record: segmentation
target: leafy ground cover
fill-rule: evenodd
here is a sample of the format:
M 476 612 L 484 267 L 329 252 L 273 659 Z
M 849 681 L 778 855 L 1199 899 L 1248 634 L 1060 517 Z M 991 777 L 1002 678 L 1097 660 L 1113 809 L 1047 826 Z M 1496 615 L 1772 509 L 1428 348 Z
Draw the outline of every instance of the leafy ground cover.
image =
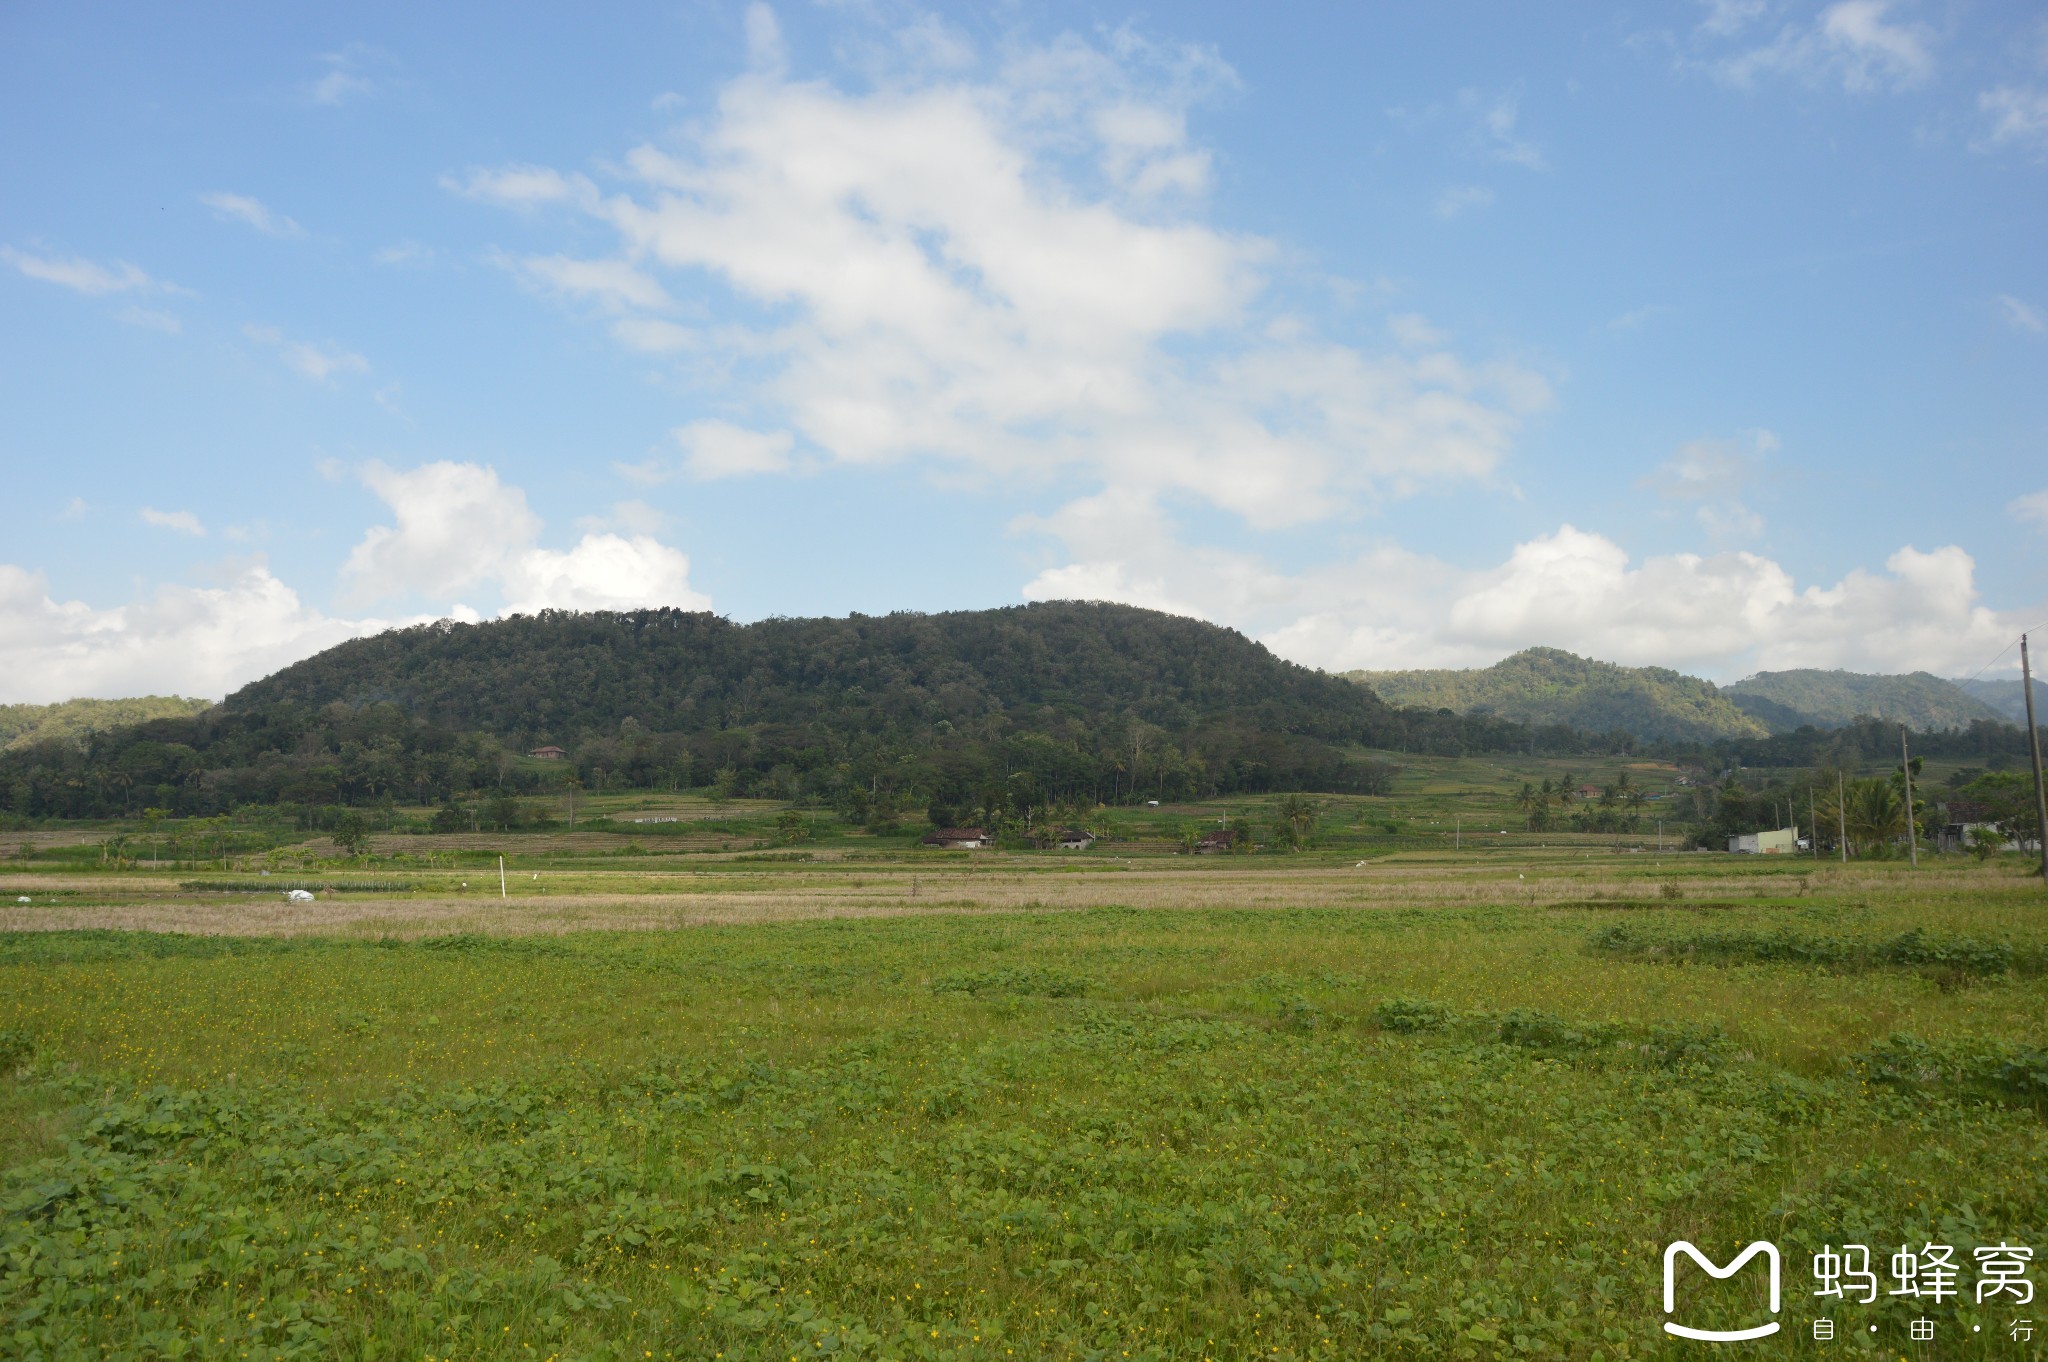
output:
M 1762 875 L 1717 859 L 1692 867 L 1493 865 L 1484 884 L 1431 868 L 1340 895 L 1325 878 L 1212 873 L 1268 907 L 1190 907 L 1135 902 L 640 931 L 367 939 L 75 931 L 0 933 L 0 1354 L 25 1357 L 1641 1358 L 1700 1351 L 1661 1334 L 1661 1250 L 1681 1236 L 1724 1258 L 1757 1237 L 1785 1248 L 1788 1334 L 1752 1355 L 2025 1357 L 1995 1303 L 1836 1305 L 1856 1325 L 1826 1350 L 1799 1335 L 1813 1310 L 1804 1263 L 1825 1243 L 2048 1246 L 2048 981 L 2030 967 L 2048 946 L 2041 890 L 2000 870 Z M 991 879 L 921 870 L 925 896 L 970 907 Z M 1703 1317 L 1755 1307 L 1740 1281 L 1697 1297 Z M 1935 1350 L 1907 1342 L 1907 1320 L 1925 1312 L 1945 1330 Z M 1570 881 L 1523 896 L 1524 875 Z

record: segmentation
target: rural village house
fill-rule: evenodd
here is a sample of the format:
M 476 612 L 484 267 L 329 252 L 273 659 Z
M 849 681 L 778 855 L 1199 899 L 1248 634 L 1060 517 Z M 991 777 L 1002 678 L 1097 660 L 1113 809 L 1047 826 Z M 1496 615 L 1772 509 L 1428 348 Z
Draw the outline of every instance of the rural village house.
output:
M 994 837 L 982 828 L 948 828 L 934 830 L 922 839 L 922 845 L 951 849 L 987 849 L 994 846 Z

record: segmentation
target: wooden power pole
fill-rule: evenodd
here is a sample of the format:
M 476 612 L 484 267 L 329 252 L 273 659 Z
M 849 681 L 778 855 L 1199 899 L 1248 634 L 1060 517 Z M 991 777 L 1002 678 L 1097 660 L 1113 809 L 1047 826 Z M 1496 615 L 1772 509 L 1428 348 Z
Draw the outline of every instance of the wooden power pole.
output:
M 1846 864 L 1848 858 L 1847 853 L 1845 787 L 1843 773 L 1838 768 L 1838 799 L 1837 803 L 1838 817 L 1838 845 L 1841 863 Z
M 2044 793 L 2042 758 L 2034 702 L 2027 639 L 2023 633 L 2021 641 L 2022 682 L 2037 809 L 2037 846 L 2040 851 L 2044 883 L 2048 883 L 2048 793 Z
M 1905 813 L 1909 837 L 1909 852 L 1911 864 L 1917 867 L 1917 837 L 1914 814 L 1912 785 L 1905 724 L 1900 724 L 1902 763 L 1902 773 L 1904 777 L 1905 803 Z

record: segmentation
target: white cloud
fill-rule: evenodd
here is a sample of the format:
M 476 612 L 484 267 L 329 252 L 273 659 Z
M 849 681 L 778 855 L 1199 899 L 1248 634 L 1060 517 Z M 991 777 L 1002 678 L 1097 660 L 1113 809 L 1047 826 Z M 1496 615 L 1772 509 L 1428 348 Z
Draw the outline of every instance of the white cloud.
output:
M 2008 510 L 2020 519 L 2034 522 L 2048 530 L 2048 488 L 2022 496 L 2009 503 Z
M 588 533 L 596 533 L 621 530 L 630 536 L 655 535 L 668 526 L 672 518 L 666 513 L 641 500 L 626 500 L 614 503 L 608 514 L 579 517 L 576 523 L 578 528 Z
M 1645 481 L 1662 495 L 1678 500 L 1696 501 L 1736 494 L 1754 477 L 1760 460 L 1782 447 L 1779 438 L 1769 430 L 1760 429 L 1747 432 L 1737 440 L 1698 439 L 1682 446 Z
M 1703 438 L 1687 443 L 1637 483 L 1665 500 L 1695 505 L 1695 518 L 1712 540 L 1723 543 L 1759 537 L 1764 529 L 1763 517 L 1743 502 L 1744 493 L 1760 474 L 1764 460 L 1781 446 L 1776 434 L 1759 428 L 1733 440 Z
M 282 237 L 297 237 L 305 235 L 303 229 L 291 218 L 276 214 L 254 197 L 226 192 L 202 194 L 199 201 L 213 209 L 220 220 L 239 222 L 267 235 Z
M 209 587 L 166 585 L 132 604 L 100 610 L 78 600 L 53 600 L 44 574 L 0 563 L 0 649 L 10 661 L 0 672 L 0 702 L 50 703 L 73 697 L 175 693 L 218 697 L 253 679 L 345 639 L 386 628 L 389 621 L 336 619 L 304 605 L 295 593 L 259 562 L 242 567 L 228 582 Z
M 28 277 L 66 287 L 90 297 L 132 291 L 183 291 L 156 281 L 136 266 L 125 261 L 117 261 L 108 266 L 80 257 L 60 258 L 34 255 L 0 245 L 0 257 Z
M 622 188 L 606 195 L 585 178 L 525 164 L 446 181 L 454 191 L 516 207 L 569 202 L 617 231 L 616 273 L 581 278 L 584 293 L 626 313 L 611 323 L 622 345 L 652 354 L 704 345 L 692 331 L 649 313 L 716 289 L 756 319 L 718 332 L 730 425 L 752 437 L 688 451 L 699 475 L 784 468 L 798 441 L 825 460 L 862 466 L 924 460 L 998 478 L 1077 478 L 1146 494 L 1179 489 L 1266 527 L 1322 518 L 1427 484 L 1492 478 L 1524 417 L 1548 403 L 1548 385 L 1522 367 L 1449 355 L 1379 355 L 1280 327 L 1263 305 L 1277 251 L 1273 243 L 1206 225 L 1191 201 L 1207 179 L 1205 154 L 1186 140 L 1188 104 L 1235 77 L 1204 51 L 1155 49 L 1122 29 L 1097 46 L 1074 38 L 1008 53 L 993 73 L 975 80 L 906 42 L 862 93 L 782 77 L 767 11 L 751 12 L 756 66 L 723 89 L 714 111 L 623 158 Z M 1498 107 L 1491 144 L 1514 160 L 1513 109 Z
M 396 267 L 425 265 L 431 263 L 437 253 L 431 248 L 409 239 L 378 250 L 372 257 L 373 264 Z
M 786 431 L 759 432 L 718 420 L 703 420 L 675 430 L 672 434 L 685 453 L 685 468 L 694 478 L 707 479 L 787 471 L 794 439 Z
M 629 348 L 648 353 L 669 353 L 696 348 L 699 343 L 699 336 L 690 329 L 669 321 L 653 318 L 629 317 L 619 319 L 611 325 L 611 335 Z
M 2005 315 L 2007 322 L 2013 329 L 2038 334 L 2048 331 L 2048 326 L 2039 310 L 2027 303 L 2010 295 L 1998 295 L 1996 299 Z
M 1453 186 L 1442 191 L 1435 200 L 1433 210 L 1438 217 L 1448 221 L 1461 216 L 1466 212 L 1491 206 L 1495 201 L 1495 194 L 1493 190 L 1484 186 Z
M 281 358 L 292 369 L 317 381 L 323 381 L 337 374 L 367 374 L 370 369 L 369 361 L 361 355 L 332 346 L 289 340 L 277 327 L 249 324 L 243 327 L 244 334 L 253 341 L 279 349 Z
M 160 310 L 131 306 L 123 309 L 117 314 L 118 319 L 127 324 L 173 335 L 182 333 L 182 322 L 177 316 Z
M 167 512 L 145 507 L 140 510 L 140 518 L 151 526 L 170 529 L 190 535 L 204 537 L 206 530 L 195 514 L 186 510 Z
M 1518 134 L 1519 94 L 1511 91 L 1489 96 L 1474 89 L 1460 92 L 1459 103 L 1471 121 L 1470 138 L 1474 147 L 1488 158 L 1532 170 L 1545 170 L 1547 166 L 1542 150 Z
M 316 104 L 338 106 L 351 100 L 376 94 L 381 87 L 367 72 L 371 67 L 391 65 L 389 55 L 365 44 L 353 43 L 343 50 L 321 55 L 320 61 L 327 69 L 307 87 L 307 95 Z
M 484 585 L 497 585 L 509 612 L 531 612 L 542 608 L 617 609 L 664 605 L 692 609 L 708 609 L 708 598 L 688 587 L 688 557 L 642 533 L 589 532 L 568 552 L 535 547 L 542 525 L 521 489 L 505 485 L 491 467 L 443 460 L 403 472 L 375 462 L 362 469 L 362 481 L 390 508 L 397 524 L 372 528 L 353 550 L 343 569 L 344 597 L 357 604 L 411 596 L 442 600 Z M 629 515 L 645 526 L 645 515 L 629 511 L 619 514 L 622 524 Z
M 466 177 L 442 176 L 440 182 L 443 188 L 464 196 L 509 207 L 527 208 L 545 204 L 576 201 L 588 204 L 596 201 L 596 187 L 584 176 L 565 176 L 552 169 L 527 165 L 513 165 L 497 170 L 472 169 Z
M 1980 150 L 2014 147 L 2038 156 L 2048 156 L 2048 90 L 2003 86 L 1981 93 L 1978 102 L 1979 109 L 1990 121 L 1989 130 L 1977 145 Z
M 1846 90 L 1858 93 L 1907 90 L 1924 84 L 1934 74 L 1933 33 L 1925 24 L 1892 21 L 1889 17 L 1898 6 L 1891 0 L 1836 0 L 1809 23 L 1786 24 L 1771 43 L 1717 62 L 1716 71 L 1729 82 L 1747 87 L 1763 74 L 1782 74 L 1813 84 L 1838 81 Z M 1709 30 L 1720 35 L 1733 30 Z
M 372 528 L 351 553 L 342 570 L 346 599 L 360 603 L 415 594 L 432 599 L 447 599 L 491 579 L 502 577 L 511 558 L 526 548 L 540 533 L 541 521 L 529 508 L 522 490 L 502 484 L 493 468 L 442 460 L 402 472 L 375 461 L 362 470 L 362 481 L 393 511 L 397 524 Z
M 626 261 L 615 259 L 584 260 L 558 256 L 536 256 L 503 262 L 522 278 L 538 287 L 567 296 L 591 300 L 611 311 L 623 311 L 632 309 L 661 310 L 673 306 L 670 297 L 658 282 Z
M 1979 604 L 1972 558 L 1960 548 L 1900 549 L 1879 572 L 1855 569 L 1833 585 L 1800 587 L 1780 564 L 1751 552 L 1655 555 L 1636 562 L 1613 540 L 1569 525 L 1521 544 L 1497 567 L 1471 572 L 1388 543 L 1350 560 L 1287 575 L 1256 555 L 1182 545 L 1153 504 L 1100 499 L 1019 528 L 1047 532 L 1064 542 L 1073 561 L 1041 573 L 1023 588 L 1027 598 L 1113 599 L 1203 617 L 1244 629 L 1290 659 L 1334 670 L 1481 666 L 1538 643 L 1633 665 L 1665 665 L 1731 680 L 1758 670 L 1814 666 L 1886 672 L 1926 669 L 1947 675 L 1976 668 L 2023 626 L 2017 613 L 2004 617 Z
M 505 577 L 506 613 L 533 613 L 542 609 L 619 610 L 664 606 L 688 610 L 709 610 L 710 600 L 688 586 L 689 560 L 685 555 L 646 536 L 623 537 L 609 533 L 587 534 L 567 553 L 535 548 L 514 559 Z
M 1738 32 L 1768 12 L 1768 0 L 1701 0 L 1709 12 L 1699 25 L 1703 32 L 1717 36 L 1727 36 Z

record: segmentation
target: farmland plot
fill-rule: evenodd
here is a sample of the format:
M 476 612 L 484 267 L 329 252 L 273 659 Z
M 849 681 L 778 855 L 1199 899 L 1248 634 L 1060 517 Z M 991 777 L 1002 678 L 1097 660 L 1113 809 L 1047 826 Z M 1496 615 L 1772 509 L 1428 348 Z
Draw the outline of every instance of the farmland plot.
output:
M 1683 1238 L 1721 1262 L 1759 1238 L 1783 1249 L 1783 1330 L 1751 1355 L 2030 1357 L 2040 1344 L 2008 1337 L 2017 1294 L 1975 1299 L 1977 1249 L 2048 1244 L 2048 918 L 2027 882 L 2001 872 L 1652 881 L 1593 871 L 1530 895 L 1519 870 L 1456 894 L 1421 871 L 1405 896 L 1384 877 L 1347 896 L 1314 871 L 1291 908 L 1262 872 L 1258 908 L 1100 903 L 639 930 L 369 938 L 24 930 L 0 936 L 1 1352 L 28 1357 L 1069 1357 L 1074 1358 L 1649 1357 L 1702 1351 L 1662 1332 L 1662 1253 Z M 1954 1296 L 1815 1296 L 1814 1255 L 1867 1244 L 1880 1278 L 1898 1245 L 1945 1245 L 1962 1268 Z M 1768 1317 L 1756 1280 L 1688 1278 L 1687 1320 L 1720 1328 Z M 972 907 L 978 882 L 925 873 L 924 895 Z M 1918 1319 L 1940 1329 L 1933 1346 L 1908 1340 Z

